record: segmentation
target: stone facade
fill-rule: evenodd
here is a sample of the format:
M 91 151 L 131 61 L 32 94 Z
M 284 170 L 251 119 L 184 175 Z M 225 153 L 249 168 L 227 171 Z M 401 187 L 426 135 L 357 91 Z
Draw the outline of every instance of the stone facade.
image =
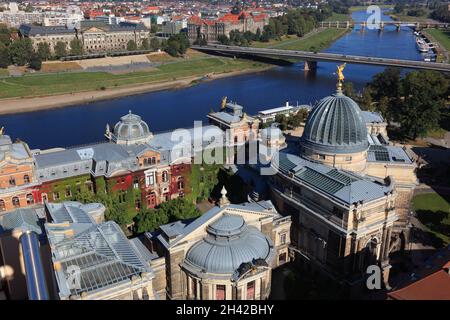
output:
M 230 32 L 236 30 L 242 32 L 249 31 L 256 34 L 258 28 L 262 33 L 263 27 L 269 23 L 269 17 L 265 14 L 254 15 L 243 11 L 235 14 L 233 13 L 229 13 L 215 20 L 202 19 L 196 16 L 192 16 L 188 21 L 188 36 L 189 40 L 194 41 L 200 38 L 210 42 L 218 41 L 219 36 L 229 36 Z
M 168 299 L 218 300 L 222 299 L 231 300 L 260 300 L 267 299 L 270 293 L 271 275 L 271 270 L 289 261 L 288 247 L 290 243 L 290 217 L 283 217 L 275 212 L 270 202 L 264 202 L 260 203 L 237 205 L 224 204 L 224 206 L 211 209 L 196 220 L 186 224 L 180 221 L 159 227 L 160 231 L 147 235 L 147 246 L 154 254 L 158 254 L 159 259 L 164 258 L 166 267 L 166 290 Z M 234 270 L 224 271 L 226 267 L 220 263 L 229 264 L 230 260 L 219 257 L 213 258 L 215 267 L 198 269 L 192 262 L 192 256 L 197 254 L 203 240 L 211 230 L 217 228 L 222 218 L 229 219 L 230 215 L 235 219 L 243 219 L 251 232 L 261 233 L 260 237 L 266 237 L 271 244 L 270 254 L 266 257 L 267 265 L 265 262 L 245 261 Z

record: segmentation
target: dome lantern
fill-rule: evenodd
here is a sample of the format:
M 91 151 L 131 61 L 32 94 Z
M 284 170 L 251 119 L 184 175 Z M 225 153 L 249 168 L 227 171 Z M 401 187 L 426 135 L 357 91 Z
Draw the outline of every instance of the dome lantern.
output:
M 132 144 L 145 143 L 153 136 L 146 122 L 142 120 L 140 116 L 133 114 L 130 109 L 128 114 L 121 117 L 119 122 L 114 126 L 112 137 L 115 142 L 119 144 L 124 144 L 128 145 Z

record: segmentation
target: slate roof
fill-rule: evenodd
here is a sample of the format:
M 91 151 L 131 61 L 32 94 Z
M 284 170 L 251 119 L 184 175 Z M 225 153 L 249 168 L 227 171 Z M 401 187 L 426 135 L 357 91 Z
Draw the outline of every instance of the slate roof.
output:
M 370 145 L 368 152 L 368 158 L 367 158 L 369 162 L 380 162 L 402 164 L 411 164 L 413 163 L 411 159 L 403 148 L 398 146 L 378 145 Z
M 13 211 L 7 213 L 0 216 L 0 234 L 7 231 L 13 231 L 17 230 L 28 231 L 33 231 L 39 234 L 43 233 L 39 224 L 39 219 L 36 210 L 33 208 L 20 208 Z
M 338 91 L 337 93 L 322 99 L 314 106 L 308 116 L 303 134 L 301 138 L 302 145 L 307 146 L 317 152 L 338 153 L 353 153 L 367 150 L 368 146 L 366 124 L 363 119 L 360 108 L 355 101 Z
M 348 204 L 360 201 L 372 201 L 384 197 L 386 193 L 392 190 L 392 184 L 386 185 L 381 181 L 377 179 L 359 175 L 348 171 L 340 170 L 323 165 L 318 163 L 314 163 L 292 154 L 280 152 L 279 157 L 279 162 L 278 166 L 280 171 L 285 174 L 292 174 L 294 180 L 311 187 L 323 194 Z M 271 166 L 277 166 L 274 162 Z

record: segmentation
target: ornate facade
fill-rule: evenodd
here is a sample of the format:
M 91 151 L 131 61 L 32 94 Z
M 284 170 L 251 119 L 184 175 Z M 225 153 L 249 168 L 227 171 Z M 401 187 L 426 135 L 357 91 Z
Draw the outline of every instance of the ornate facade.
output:
M 53 26 L 49 27 L 29 25 L 21 25 L 19 29 L 20 35 L 31 39 L 35 50 L 37 49 L 39 43 L 48 43 L 52 52 L 54 52 L 54 48 L 58 42 L 62 42 L 66 44 L 67 51 L 70 52 L 70 42 L 75 39 L 80 40 L 83 46 L 84 53 L 123 51 L 127 51 L 127 45 L 129 41 L 134 41 L 139 49 L 142 44 L 143 40 L 149 38 L 149 30 L 142 25 L 138 24 L 131 24 L 123 23 L 115 25 L 109 25 L 99 21 L 81 21 L 79 27 L 71 29 L 60 26 Z
M 282 217 L 274 208 L 270 201 L 263 201 L 256 203 L 246 203 L 239 205 L 229 204 L 226 198 L 226 192 L 223 188 L 220 204 L 193 221 L 179 221 L 161 226 L 159 231 L 146 234 L 148 246 L 156 257 L 150 265 L 155 269 L 165 270 L 165 281 L 155 282 L 155 289 L 161 297 L 166 294 L 168 299 L 219 300 L 258 300 L 267 299 L 270 293 L 272 269 L 289 261 L 288 247 L 290 243 L 290 217 Z
M 332 277 L 353 287 L 360 282 L 368 265 L 377 264 L 382 267 L 386 286 L 388 286 L 389 266 L 389 254 L 395 250 L 404 248 L 408 240 L 408 213 L 411 197 L 416 184 L 415 165 L 404 148 L 388 144 L 385 124 L 374 114 L 363 114 L 355 102 L 343 94 L 339 84 L 336 94 L 322 99 L 314 106 L 309 114 L 300 143 L 299 155 L 281 153 L 277 168 L 278 174 L 270 179 L 272 198 L 279 211 L 293 216 L 293 241 L 301 257 L 307 256 L 313 264 Z
M 218 40 L 219 36 L 229 36 L 230 32 L 236 30 L 242 32 L 250 31 L 251 33 L 256 33 L 258 29 L 262 32 L 264 26 L 268 24 L 270 18 L 265 14 L 258 14 L 248 13 L 244 11 L 239 11 L 241 12 L 228 13 L 221 17 L 215 20 L 202 19 L 197 16 L 192 16 L 188 21 L 188 36 L 191 41 L 196 41 L 198 38 L 213 42 Z

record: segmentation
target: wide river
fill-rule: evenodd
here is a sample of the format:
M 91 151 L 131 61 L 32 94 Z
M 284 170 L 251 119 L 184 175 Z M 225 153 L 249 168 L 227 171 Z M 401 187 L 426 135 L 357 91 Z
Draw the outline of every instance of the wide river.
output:
M 316 74 L 303 72 L 303 63 L 285 67 L 276 67 L 267 71 L 205 82 L 188 88 L 147 93 L 110 100 L 50 110 L 0 116 L 0 126 L 5 126 L 6 132 L 12 139 L 19 138 L 29 144 L 31 148 L 68 147 L 102 140 L 106 124 L 114 125 L 120 117 L 130 110 L 139 115 L 146 121 L 153 132 L 164 131 L 176 128 L 193 126 L 193 120 L 206 120 L 206 114 L 212 109 L 218 110 L 223 96 L 244 106 L 244 110 L 249 114 L 255 114 L 260 110 L 281 106 L 287 101 L 293 104 L 309 104 L 335 91 L 336 81 L 336 63 L 319 62 Z M 405 26 L 400 32 L 396 32 L 394 27 L 386 27 L 384 33 L 373 30 L 367 30 L 363 33 L 358 30 L 353 30 L 330 46 L 326 51 L 336 53 L 416 60 L 421 60 L 423 56 L 416 50 L 413 31 Z M 346 80 L 352 82 L 358 90 L 370 81 L 373 75 L 382 71 L 383 67 L 359 65 L 347 65 L 345 72 Z M 365 11 L 353 13 L 353 20 L 362 21 L 367 17 Z M 383 20 L 391 19 L 383 15 Z

